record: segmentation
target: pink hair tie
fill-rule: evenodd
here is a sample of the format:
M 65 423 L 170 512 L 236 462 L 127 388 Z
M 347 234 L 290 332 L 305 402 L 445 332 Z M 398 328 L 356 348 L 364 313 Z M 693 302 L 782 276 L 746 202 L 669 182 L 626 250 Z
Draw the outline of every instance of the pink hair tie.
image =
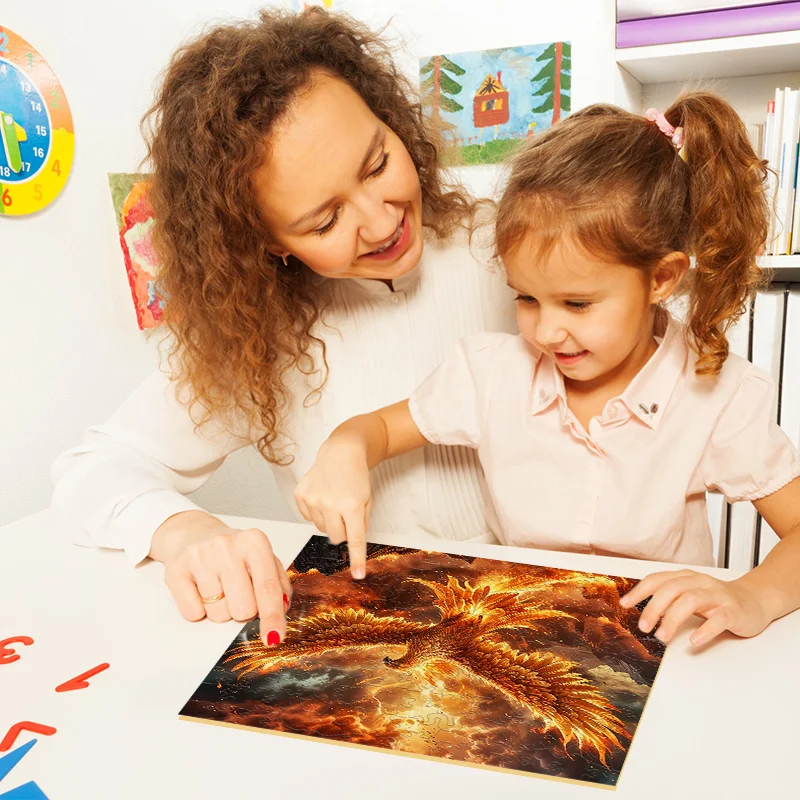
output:
M 684 129 L 681 127 L 675 127 L 670 124 L 664 115 L 659 112 L 654 108 L 649 108 L 645 114 L 645 118 L 651 122 L 655 122 L 661 132 L 669 137 L 675 149 L 679 151 L 682 147 L 684 142 Z

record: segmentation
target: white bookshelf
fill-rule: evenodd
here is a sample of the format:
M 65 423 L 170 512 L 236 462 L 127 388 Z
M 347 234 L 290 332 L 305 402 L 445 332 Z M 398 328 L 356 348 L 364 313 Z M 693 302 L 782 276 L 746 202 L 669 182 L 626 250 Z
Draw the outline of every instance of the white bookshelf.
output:
M 773 256 L 763 256 L 758 259 L 759 265 L 766 268 L 775 269 L 800 269 L 800 253 L 795 255 Z
M 800 30 L 756 35 L 616 49 L 616 62 L 640 83 L 670 82 L 692 80 L 698 77 L 736 77 L 796 71 L 800 70 Z
M 800 255 L 785 255 L 783 256 L 763 256 L 758 259 L 759 266 L 770 271 L 771 284 L 788 282 L 795 283 L 800 283 Z

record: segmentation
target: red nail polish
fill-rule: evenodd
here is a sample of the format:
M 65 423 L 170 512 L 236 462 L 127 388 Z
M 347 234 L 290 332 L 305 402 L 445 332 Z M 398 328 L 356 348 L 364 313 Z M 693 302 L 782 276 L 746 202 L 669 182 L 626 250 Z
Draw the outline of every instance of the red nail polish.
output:
M 268 646 L 272 646 L 276 645 L 280 643 L 280 635 L 276 630 L 271 630 L 268 635 L 267 642 Z
M 289 605 L 290 605 L 288 596 L 285 594 L 283 594 L 283 601 L 286 609 L 288 609 Z

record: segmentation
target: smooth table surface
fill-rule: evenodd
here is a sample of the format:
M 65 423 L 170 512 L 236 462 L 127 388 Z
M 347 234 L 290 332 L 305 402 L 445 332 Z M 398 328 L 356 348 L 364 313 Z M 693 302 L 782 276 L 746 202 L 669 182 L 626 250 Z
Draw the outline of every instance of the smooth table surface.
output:
M 150 561 L 134 570 L 120 552 L 80 549 L 63 540 L 47 511 L 0 529 L 0 638 L 24 635 L 34 639 L 33 646 L 14 645 L 21 659 L 0 666 L 0 740 L 16 721 L 29 720 L 58 728 L 55 736 L 36 735 L 37 743 L 0 785 L 0 794 L 33 779 L 51 800 L 121 800 L 131 798 L 398 798 L 582 798 L 612 796 L 604 789 L 385 753 L 179 720 L 178 713 L 243 625 L 186 622 L 179 614 L 163 581 L 163 566 Z M 800 613 L 779 620 L 754 640 L 726 638 L 697 654 L 687 640 L 695 624 L 685 626 L 667 651 L 614 794 L 618 798 L 800 798 L 797 776 L 800 712 Z M 375 535 L 374 541 L 637 578 L 665 566 L 646 562 L 448 541 L 432 537 Z M 269 535 L 276 552 L 287 566 L 315 530 L 291 523 L 224 518 L 239 527 L 258 526 Z M 105 661 L 112 665 L 81 690 L 56 694 L 55 686 Z M 709 574 L 735 578 L 729 571 L 708 569 Z M 35 737 L 22 731 L 16 747 Z

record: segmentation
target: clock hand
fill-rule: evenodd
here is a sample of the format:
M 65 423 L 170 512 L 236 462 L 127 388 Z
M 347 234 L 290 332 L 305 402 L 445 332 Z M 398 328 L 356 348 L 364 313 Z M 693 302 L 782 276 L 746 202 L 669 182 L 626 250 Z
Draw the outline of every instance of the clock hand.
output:
M 10 169 L 15 173 L 19 173 L 22 168 L 22 159 L 19 144 L 18 130 L 22 131 L 22 138 L 23 142 L 27 138 L 24 131 L 14 120 L 12 115 L 4 112 L 0 111 L 0 137 L 2 138 L 6 159 Z

